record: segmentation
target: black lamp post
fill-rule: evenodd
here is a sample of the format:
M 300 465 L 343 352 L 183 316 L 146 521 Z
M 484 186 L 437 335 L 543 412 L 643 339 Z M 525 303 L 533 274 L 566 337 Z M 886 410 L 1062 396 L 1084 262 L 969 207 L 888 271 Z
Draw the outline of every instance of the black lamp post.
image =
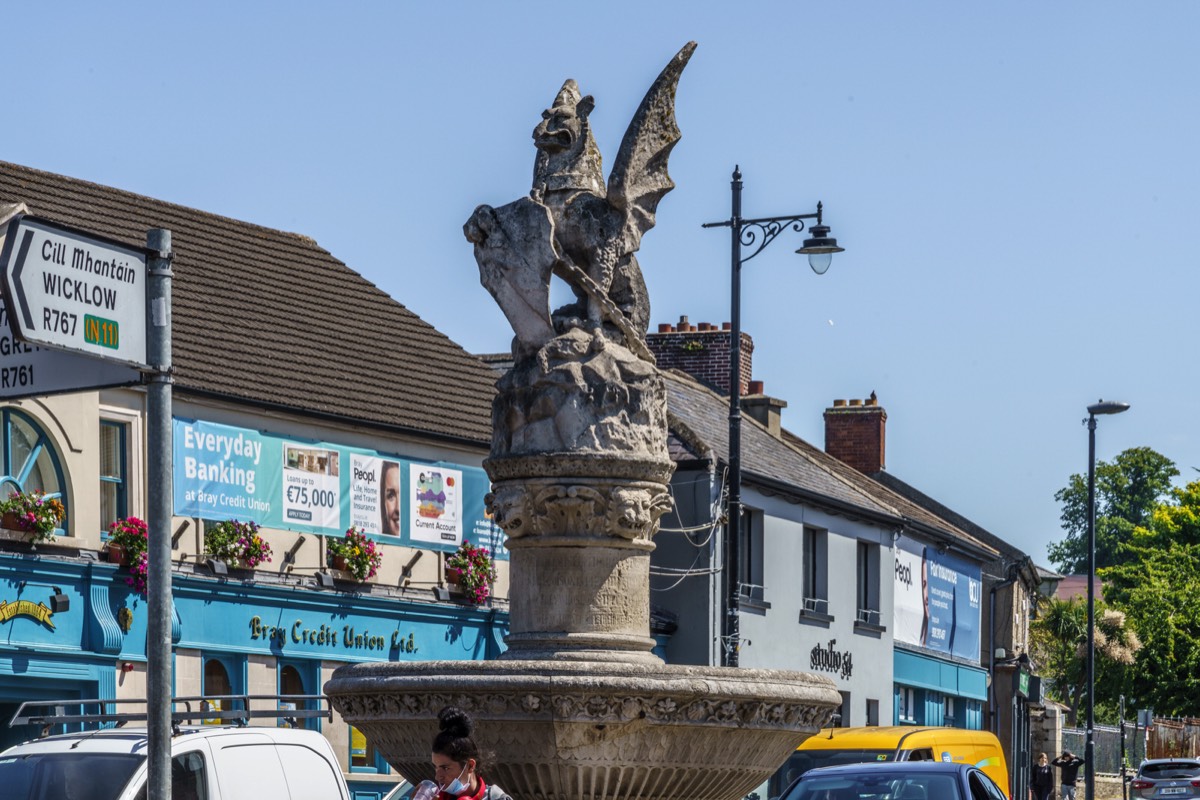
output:
M 1089 450 L 1087 533 L 1088 559 L 1087 572 L 1087 675 L 1088 699 L 1086 723 L 1085 762 L 1085 800 L 1095 800 L 1094 721 L 1094 696 L 1095 682 L 1094 659 L 1095 631 L 1094 605 L 1095 557 L 1096 548 L 1095 531 L 1095 442 L 1096 416 L 1116 414 L 1126 411 L 1131 407 L 1127 403 L 1102 400 L 1087 407 L 1088 446 Z
M 740 646 L 739 611 L 741 590 L 740 579 L 740 545 L 742 517 L 740 439 L 741 409 L 740 274 L 742 265 L 763 250 L 789 225 L 797 232 L 804 231 L 805 220 L 816 219 L 810 230 L 810 236 L 796 253 L 808 255 L 811 268 L 819 275 L 827 272 L 833 253 L 844 251 L 830 235 L 830 228 L 822 224 L 822 206 L 819 202 L 815 213 L 745 220 L 741 216 L 741 200 L 742 184 L 740 168 L 735 167 L 731 180 L 732 200 L 731 218 L 725 221 L 704 224 L 703 228 L 726 227 L 731 228 L 731 317 L 729 434 L 726 557 L 726 570 L 728 598 L 723 628 L 723 666 L 738 667 L 738 653 Z M 742 246 L 752 249 L 748 256 L 742 256 Z

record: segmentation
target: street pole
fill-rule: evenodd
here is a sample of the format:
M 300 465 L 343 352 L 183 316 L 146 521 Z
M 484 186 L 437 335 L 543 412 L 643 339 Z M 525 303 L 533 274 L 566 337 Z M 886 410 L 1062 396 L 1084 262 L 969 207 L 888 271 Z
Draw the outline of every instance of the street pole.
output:
M 741 236 L 742 232 L 741 203 L 742 183 L 740 169 L 735 167 L 731 182 L 731 328 L 729 392 L 730 402 L 728 420 L 729 429 L 728 458 L 729 473 L 728 484 L 726 562 L 726 586 L 728 594 L 722 652 L 724 667 L 739 667 L 740 633 L 740 601 L 741 555 L 740 544 L 742 513 L 741 490 L 741 409 L 740 275 L 741 267 Z
M 1087 701 L 1085 753 L 1085 800 L 1095 800 L 1094 718 L 1095 666 L 1094 662 L 1095 646 L 1095 580 L 1096 562 L 1095 507 L 1095 442 L 1096 416 L 1120 413 L 1130 408 L 1127 403 L 1100 400 L 1087 408 L 1089 415 L 1086 422 L 1088 430 L 1088 460 L 1087 565 L 1087 662 L 1086 667 Z
M 1085 800 L 1095 800 L 1094 728 L 1094 695 L 1095 685 L 1094 662 L 1095 634 L 1094 609 L 1095 555 L 1095 438 L 1096 420 L 1094 414 L 1089 413 L 1088 423 L 1088 489 L 1087 544 L 1088 551 L 1087 568 L 1087 650 L 1086 679 L 1088 696 L 1085 734 Z
M 816 213 L 745 220 L 741 217 L 742 174 L 736 165 L 731 182 L 731 218 L 725 221 L 703 224 L 703 228 L 726 227 L 731 228 L 731 323 L 728 437 L 728 490 L 726 507 L 725 586 L 727 597 L 721 632 L 721 661 L 723 666 L 739 667 L 741 576 L 741 546 L 743 507 L 741 497 L 741 373 L 740 274 L 742 265 L 760 252 L 788 226 L 797 232 L 804 230 L 804 220 L 815 219 L 816 223 L 811 229 L 811 236 L 796 253 L 808 255 L 810 265 L 817 274 L 824 274 L 832 254 L 843 250 L 822 223 L 822 207 L 819 202 Z M 751 253 L 743 257 L 742 245 L 753 248 Z
M 171 692 L 172 684 L 171 638 L 172 618 L 171 537 L 173 469 L 172 464 L 172 384 L 171 303 L 172 283 L 170 230 L 154 229 L 147 233 L 148 265 L 147 319 L 147 360 L 151 369 L 147 386 L 148 564 L 147 677 L 148 797 L 158 800 L 171 800 Z

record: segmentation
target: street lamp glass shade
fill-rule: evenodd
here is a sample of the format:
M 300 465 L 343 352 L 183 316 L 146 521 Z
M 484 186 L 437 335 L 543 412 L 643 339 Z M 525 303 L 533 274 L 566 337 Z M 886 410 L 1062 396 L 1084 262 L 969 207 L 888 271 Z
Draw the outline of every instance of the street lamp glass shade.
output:
M 1130 404 L 1117 401 L 1104 401 L 1102 400 L 1087 407 L 1088 413 L 1093 416 L 1098 415 L 1109 415 L 1124 412 L 1130 408 Z
M 808 255 L 810 267 L 818 274 L 824 274 L 830 266 L 832 254 L 845 251 L 838 244 L 836 239 L 829 236 L 830 228 L 824 225 L 814 225 L 811 229 L 812 237 L 804 240 L 802 247 L 795 252 Z
M 811 269 L 818 275 L 823 275 L 827 271 L 831 264 L 832 258 L 832 253 L 810 253 L 808 256 L 808 261 Z

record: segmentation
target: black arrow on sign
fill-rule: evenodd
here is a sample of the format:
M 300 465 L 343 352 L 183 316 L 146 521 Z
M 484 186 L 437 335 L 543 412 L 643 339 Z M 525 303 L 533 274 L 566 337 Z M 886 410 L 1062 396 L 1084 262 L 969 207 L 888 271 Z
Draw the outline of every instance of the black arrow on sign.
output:
M 35 330 L 28 302 L 27 302 L 20 279 L 33 235 L 33 230 L 27 230 L 21 242 L 16 265 L 13 270 L 13 282 L 18 301 L 27 330 L 31 331 Z

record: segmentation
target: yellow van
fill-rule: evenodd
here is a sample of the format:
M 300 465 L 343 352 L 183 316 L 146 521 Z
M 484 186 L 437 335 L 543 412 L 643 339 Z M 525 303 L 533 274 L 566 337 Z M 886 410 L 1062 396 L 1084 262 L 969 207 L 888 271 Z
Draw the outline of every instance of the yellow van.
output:
M 971 764 L 979 768 L 1011 797 L 1011 791 L 1006 761 L 997 737 L 989 732 L 948 727 L 893 726 L 824 729 L 801 744 L 782 769 L 787 783 L 810 769 L 847 763 L 933 760 Z

